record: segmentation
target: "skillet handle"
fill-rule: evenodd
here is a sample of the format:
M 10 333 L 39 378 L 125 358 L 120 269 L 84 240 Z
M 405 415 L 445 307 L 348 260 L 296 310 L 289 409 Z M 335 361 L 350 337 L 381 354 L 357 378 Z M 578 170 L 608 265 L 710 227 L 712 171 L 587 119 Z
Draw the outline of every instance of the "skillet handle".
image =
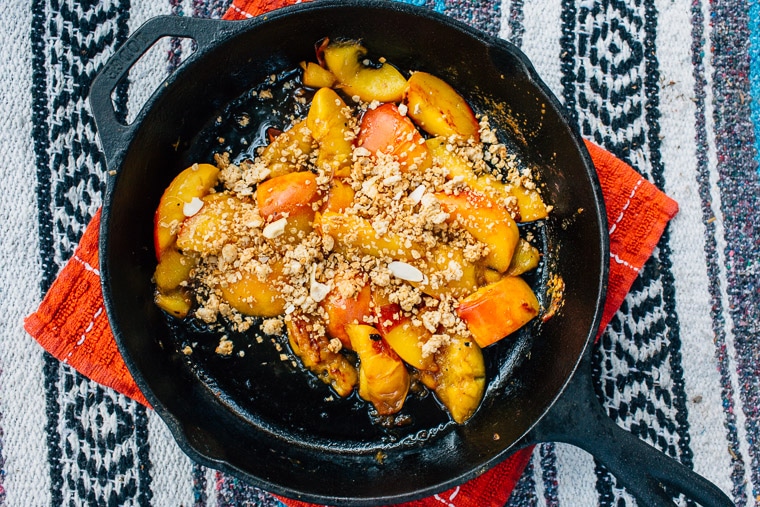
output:
M 673 497 L 680 493 L 706 507 L 734 507 L 734 502 L 716 486 L 679 462 L 669 457 L 619 426 L 607 415 L 596 396 L 590 376 L 591 368 L 590 346 L 568 386 L 554 405 L 527 437 L 534 442 L 561 442 L 568 443 L 587 451 L 600 461 L 637 500 L 638 505 L 645 507 L 675 506 Z
M 93 81 L 88 98 L 108 167 L 115 167 L 112 161 L 124 151 L 126 141 L 130 138 L 133 127 L 122 122 L 117 116 L 111 96 L 115 88 L 125 77 L 132 66 L 162 37 L 180 37 L 193 39 L 198 47 L 196 54 L 201 53 L 203 49 L 212 45 L 234 33 L 244 23 L 177 16 L 159 16 L 149 20 L 134 32 L 129 38 L 109 59 Z

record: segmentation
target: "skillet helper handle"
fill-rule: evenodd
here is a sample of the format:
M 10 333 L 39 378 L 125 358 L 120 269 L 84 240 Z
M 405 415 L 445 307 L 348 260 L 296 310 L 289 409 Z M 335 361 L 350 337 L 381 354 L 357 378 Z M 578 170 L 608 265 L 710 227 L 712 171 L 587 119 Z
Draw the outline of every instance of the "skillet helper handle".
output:
M 638 505 L 646 507 L 676 506 L 673 497 L 681 493 L 705 507 L 731 507 L 735 505 L 726 494 L 716 486 L 679 462 L 669 457 L 619 426 L 608 416 L 596 397 L 590 377 L 591 367 L 591 355 L 587 350 L 578 369 L 560 398 L 530 434 L 530 439 L 536 442 L 561 442 L 568 443 L 587 451 L 606 467 L 628 491 L 636 497 Z
M 89 95 L 89 101 L 108 166 L 113 167 L 112 160 L 126 148 L 124 144 L 131 137 L 132 125 L 128 125 L 119 119 L 111 97 L 114 90 L 125 77 L 132 66 L 162 37 L 178 37 L 194 39 L 198 47 L 196 53 L 201 53 L 203 49 L 230 35 L 235 30 L 233 22 L 176 16 L 159 16 L 149 20 L 135 31 L 127 40 L 109 59 L 93 81 Z

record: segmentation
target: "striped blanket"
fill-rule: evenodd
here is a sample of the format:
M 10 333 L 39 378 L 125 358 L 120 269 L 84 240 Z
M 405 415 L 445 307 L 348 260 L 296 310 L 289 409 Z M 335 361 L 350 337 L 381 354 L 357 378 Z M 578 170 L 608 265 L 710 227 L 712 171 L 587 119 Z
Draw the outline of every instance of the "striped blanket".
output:
M 597 345 L 593 358 L 595 387 L 611 419 L 718 485 L 739 506 L 760 504 L 760 221 L 760 177 L 757 167 L 760 127 L 760 65 L 752 65 L 760 54 L 760 3 L 735 0 L 488 0 L 409 0 L 511 41 L 530 57 L 538 72 L 564 105 L 583 136 L 619 157 L 678 202 L 680 210 Z M 220 18 L 230 7 L 231 0 L 5 0 L 0 12 L 1 98 L 0 141 L 3 164 L 1 214 L 0 325 L 0 505 L 280 506 L 280 502 L 266 492 L 191 462 L 178 448 L 161 421 L 145 407 L 87 379 L 43 351 L 23 330 L 23 318 L 35 309 L 76 246 L 88 222 L 100 206 L 106 170 L 86 96 L 95 73 L 138 25 L 158 14 Z M 549 443 L 537 446 L 507 506 L 628 506 L 636 502 L 594 458 L 569 445 Z M 193 48 L 179 39 L 161 40 L 131 72 L 129 82 L 115 94 L 119 109 L 132 119 L 148 96 Z M 457 506 L 456 496 L 436 499 L 443 505 Z

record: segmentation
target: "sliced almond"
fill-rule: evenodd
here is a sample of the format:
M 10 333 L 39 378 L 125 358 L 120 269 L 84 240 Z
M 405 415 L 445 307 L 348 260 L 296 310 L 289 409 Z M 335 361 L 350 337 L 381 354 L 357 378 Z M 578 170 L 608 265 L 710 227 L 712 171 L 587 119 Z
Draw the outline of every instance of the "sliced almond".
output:
M 273 239 L 278 237 L 284 233 L 287 223 L 287 218 L 282 218 L 269 224 L 263 229 L 262 234 L 265 238 L 269 239 Z
M 415 282 L 421 282 L 425 279 L 423 273 L 417 268 L 407 263 L 400 261 L 393 261 L 388 264 L 388 268 L 395 277 L 406 281 Z
M 201 209 L 205 203 L 201 199 L 197 197 L 193 197 L 191 201 L 184 203 L 183 208 L 183 213 L 185 217 L 191 217 L 198 213 Z

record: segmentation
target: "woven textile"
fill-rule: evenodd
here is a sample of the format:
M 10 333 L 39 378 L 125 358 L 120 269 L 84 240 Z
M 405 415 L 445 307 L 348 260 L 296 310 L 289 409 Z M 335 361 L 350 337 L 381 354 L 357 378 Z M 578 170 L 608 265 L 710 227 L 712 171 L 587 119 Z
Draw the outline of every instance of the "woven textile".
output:
M 645 178 L 677 200 L 681 208 L 601 338 L 594 358 L 596 388 L 613 420 L 716 483 L 740 505 L 753 505 L 760 489 L 757 382 L 760 235 L 754 211 L 759 201 L 750 61 L 752 38 L 748 4 L 730 3 L 555 1 L 550 3 L 434 1 L 416 2 L 521 45 L 586 137 L 630 164 Z M 85 97 L 93 74 L 140 23 L 157 14 L 222 17 L 230 5 L 225 1 L 9 1 L 0 15 L 3 63 L 3 143 L 6 164 L 2 210 L 2 329 L 0 351 L 1 505 L 279 505 L 269 494 L 191 463 L 174 444 L 159 420 L 140 404 L 88 380 L 44 352 L 24 333 L 21 320 L 35 309 L 74 250 L 86 226 L 99 207 L 105 169 Z M 537 447 L 508 505 L 634 505 L 633 501 L 593 459 L 569 446 L 548 444 Z M 117 107 L 129 119 L 142 101 L 191 49 L 180 40 L 166 39 L 131 73 L 132 83 L 116 92 Z M 442 504 L 458 505 L 456 496 L 438 498 Z

